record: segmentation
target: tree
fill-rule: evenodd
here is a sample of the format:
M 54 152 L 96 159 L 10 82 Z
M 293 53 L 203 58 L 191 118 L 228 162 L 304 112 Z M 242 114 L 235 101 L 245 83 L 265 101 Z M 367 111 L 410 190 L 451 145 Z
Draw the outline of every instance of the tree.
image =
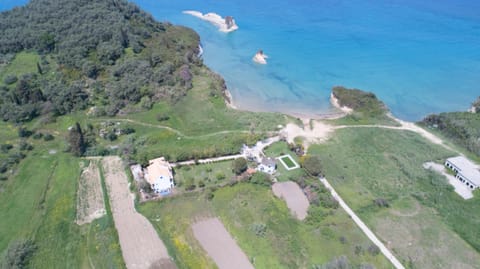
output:
M 234 160 L 232 164 L 232 171 L 237 175 L 239 175 L 246 171 L 248 167 L 247 162 L 248 161 L 244 158 L 242 157 Z
M 472 109 L 474 113 L 480 113 L 480 95 L 472 104 Z
M 29 259 L 35 251 L 36 247 L 33 241 L 29 240 L 22 240 L 20 241 L 15 241 L 9 245 L 9 246 L 3 257 L 3 261 L 0 265 L 0 268 L 8 268 L 17 269 L 26 268 L 28 264 Z
M 72 127 L 69 132 L 68 137 L 68 142 L 70 147 L 70 151 L 76 156 L 82 156 L 85 152 L 86 148 L 86 144 L 85 142 L 83 133 L 79 123 L 77 121 L 75 125 L 75 126 Z
M 308 173 L 313 176 L 321 176 L 322 174 L 322 167 L 320 158 L 317 156 L 312 156 L 308 155 L 310 156 L 306 156 L 303 163 L 303 166 Z

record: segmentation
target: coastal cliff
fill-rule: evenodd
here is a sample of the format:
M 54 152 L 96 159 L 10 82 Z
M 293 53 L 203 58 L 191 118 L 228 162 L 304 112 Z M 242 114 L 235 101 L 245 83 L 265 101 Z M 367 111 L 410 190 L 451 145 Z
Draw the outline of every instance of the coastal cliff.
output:
M 398 124 L 392 118 L 389 113 L 389 110 L 384 103 L 377 98 L 375 94 L 357 89 L 350 89 L 336 85 L 332 90 L 330 97 L 330 101 L 332 105 L 347 114 L 344 118 L 345 121 L 349 121 L 350 123 L 363 124 L 370 124 L 375 123 L 390 124 L 394 125 Z

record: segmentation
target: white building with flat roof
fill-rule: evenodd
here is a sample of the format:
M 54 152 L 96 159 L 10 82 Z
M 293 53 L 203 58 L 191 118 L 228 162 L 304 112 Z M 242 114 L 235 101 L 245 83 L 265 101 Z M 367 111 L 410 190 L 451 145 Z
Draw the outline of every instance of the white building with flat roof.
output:
M 445 166 L 451 170 L 455 172 L 455 177 L 461 182 L 471 189 L 474 190 L 480 187 L 480 174 L 479 167 L 464 156 L 459 156 L 455 157 L 449 158 L 445 161 Z
M 149 161 L 149 165 L 146 169 L 147 172 L 145 176 L 146 181 L 149 183 L 153 191 L 156 193 L 164 195 L 171 193 L 174 187 L 173 175 L 171 165 L 166 161 L 164 157 L 160 157 Z

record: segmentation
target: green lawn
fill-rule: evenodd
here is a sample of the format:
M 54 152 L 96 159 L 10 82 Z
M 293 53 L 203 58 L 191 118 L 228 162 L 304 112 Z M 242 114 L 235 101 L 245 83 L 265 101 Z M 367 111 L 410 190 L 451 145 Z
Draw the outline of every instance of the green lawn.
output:
M 110 215 L 105 216 L 89 224 L 78 226 L 75 222 L 76 192 L 78 178 L 80 174 L 80 159 L 61 153 L 54 155 L 46 154 L 36 149 L 30 156 L 21 163 L 18 169 L 18 174 L 8 181 L 4 190 L 0 195 L 0 253 L 4 252 L 10 243 L 16 240 L 31 238 L 37 247 L 30 262 L 31 268 L 87 268 L 93 265 L 97 268 L 124 268 L 124 265 L 112 219 Z
M 279 159 L 284 162 L 287 167 L 291 169 L 291 168 L 296 167 L 296 164 L 292 161 L 291 157 L 287 156 L 283 157 Z
M 473 213 L 480 211 L 479 197 L 466 201 L 456 194 L 443 177 L 423 169 L 422 164 L 427 161 L 440 161 L 455 154 L 439 146 L 433 145 L 418 135 L 408 131 L 388 130 L 375 128 L 349 129 L 340 129 L 327 143 L 310 147 L 309 153 L 319 155 L 322 161 L 325 175 L 345 200 L 377 234 L 399 254 L 399 258 L 411 268 L 456 268 L 462 263 L 478 268 L 480 244 L 480 215 Z M 372 201 L 379 198 L 386 199 L 391 207 L 386 208 L 377 206 Z
M 9 75 L 16 75 L 19 79 L 21 75 L 29 73 L 37 73 L 37 64 L 40 60 L 40 56 L 36 53 L 28 52 L 21 52 L 17 53 L 13 61 L 8 65 L 6 67 L 0 68 L 0 83 L 4 83 L 4 79 Z
M 373 265 L 377 268 L 392 268 L 382 255 L 373 256 L 365 252 L 354 254 L 356 245 L 365 250 L 371 243 L 341 209 L 333 210 L 319 209 L 316 213 L 322 215 L 311 222 L 301 222 L 292 217 L 284 201 L 275 197 L 269 188 L 248 183 L 240 183 L 234 186 L 222 188 L 216 191 L 212 200 L 208 201 L 203 193 L 195 193 L 140 205 L 138 210 L 150 219 L 165 242 L 180 268 L 212 268 L 212 262 L 207 256 L 194 237 L 191 228 L 196 219 L 218 216 L 257 269 L 262 268 L 310 268 L 314 265 L 324 264 L 336 257 L 346 255 L 351 264 L 358 265 L 364 263 Z M 257 235 L 254 228 L 263 223 L 266 227 L 265 233 Z M 339 239 L 343 236 L 345 241 Z
M 232 161 L 225 161 L 223 162 L 219 162 L 207 164 L 202 164 L 185 166 L 179 167 L 174 169 L 175 174 L 174 178 L 175 178 L 176 187 L 183 191 L 187 187 L 193 184 L 198 188 L 202 188 L 201 184 L 205 186 L 203 188 L 216 186 L 223 185 L 231 181 L 234 176 L 232 169 Z

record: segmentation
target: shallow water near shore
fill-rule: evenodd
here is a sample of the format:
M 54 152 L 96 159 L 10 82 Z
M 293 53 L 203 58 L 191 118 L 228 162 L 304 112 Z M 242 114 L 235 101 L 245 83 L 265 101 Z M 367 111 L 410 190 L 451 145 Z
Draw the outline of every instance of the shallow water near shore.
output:
M 284 0 L 270 1 L 264 0 L 250 1 L 232 0 L 228 1 L 206 0 L 199 1 L 189 0 L 134 0 L 138 5 L 152 14 L 156 19 L 190 27 L 199 33 L 204 51 L 203 57 L 206 64 L 224 77 L 237 107 L 255 111 L 278 111 L 290 113 L 315 115 L 334 112 L 329 102 L 331 87 L 338 85 L 372 91 L 387 104 L 395 116 L 405 120 L 418 120 L 430 113 L 446 111 L 465 111 L 480 93 L 480 1 L 428 0 L 423 1 L 405 0 L 308 0 L 300 1 Z M 197 10 L 203 13 L 215 12 L 223 16 L 233 15 L 240 29 L 228 34 L 220 32 L 211 24 L 189 15 L 181 13 L 185 10 Z M 267 65 L 259 65 L 252 62 L 252 57 L 259 48 L 269 56 Z M 5 0 L 0 3 L 1 9 L 26 2 Z

